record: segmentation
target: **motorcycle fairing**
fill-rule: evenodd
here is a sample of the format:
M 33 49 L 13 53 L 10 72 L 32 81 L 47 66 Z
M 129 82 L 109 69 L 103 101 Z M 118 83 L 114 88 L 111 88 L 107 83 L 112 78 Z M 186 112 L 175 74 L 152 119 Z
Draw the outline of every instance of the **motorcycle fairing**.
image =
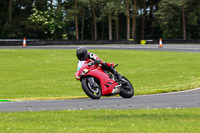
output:
M 118 85 L 117 82 L 116 82 L 109 78 L 109 76 L 100 68 L 96 68 L 98 69 L 91 70 L 85 75 L 89 75 L 95 77 L 100 80 L 101 84 L 102 91 L 102 95 L 104 95 L 112 93 L 112 92 L 114 88 L 114 87 Z

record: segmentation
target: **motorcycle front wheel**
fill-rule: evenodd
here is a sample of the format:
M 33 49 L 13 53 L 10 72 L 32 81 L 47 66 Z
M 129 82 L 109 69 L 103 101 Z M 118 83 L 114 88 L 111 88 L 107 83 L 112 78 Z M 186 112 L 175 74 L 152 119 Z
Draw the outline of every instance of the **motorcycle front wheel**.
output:
M 126 81 L 124 82 L 126 83 L 122 84 L 120 93 L 119 94 L 121 97 L 126 98 L 131 98 L 134 94 L 134 88 L 131 83 L 128 79 L 122 76 L 122 80 Z
M 88 96 L 92 99 L 100 99 L 100 98 L 102 94 L 101 87 L 101 85 L 98 79 L 93 77 L 94 78 L 94 82 L 98 85 L 98 88 L 93 88 L 90 84 L 88 78 L 92 78 L 90 77 L 86 77 L 82 79 L 81 82 L 82 87 L 87 96 Z

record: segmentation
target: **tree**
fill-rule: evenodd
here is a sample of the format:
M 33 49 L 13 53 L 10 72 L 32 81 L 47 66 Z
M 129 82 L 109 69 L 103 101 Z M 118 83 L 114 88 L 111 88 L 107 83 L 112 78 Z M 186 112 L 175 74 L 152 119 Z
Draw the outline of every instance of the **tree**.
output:
M 9 4 L 8 13 L 9 18 L 8 16 L 8 22 L 11 23 L 12 19 L 12 8 L 13 10 L 12 5 L 12 0 L 9 0 Z
M 199 27 L 200 21 L 200 1 L 198 0 L 195 0 L 191 1 L 188 3 L 189 7 L 184 9 L 186 10 L 185 13 L 186 13 L 187 27 L 186 26 L 187 30 L 187 38 L 190 39 L 199 39 L 200 37 L 200 25 Z
M 80 12 L 79 7 L 80 1 L 78 0 L 69 0 L 69 1 L 62 3 L 62 5 L 64 8 L 66 12 L 65 22 L 66 21 L 67 23 L 71 23 L 67 26 L 69 26 L 68 33 L 68 34 L 71 39 L 75 39 L 78 40 L 79 38 L 79 17 L 78 17 Z M 57 5 L 60 7 L 60 4 Z
M 158 19 L 160 23 L 164 30 L 164 36 L 168 38 L 172 38 L 172 37 L 176 38 L 180 38 L 180 33 L 182 33 L 182 39 L 187 39 L 186 25 L 187 25 L 186 19 L 185 10 L 190 7 L 190 4 L 188 3 L 192 3 L 196 1 L 190 0 L 170 0 L 172 1 L 165 0 L 161 0 L 161 1 L 159 4 L 159 8 L 160 8 L 156 13 Z M 175 35 L 178 34 L 179 36 Z M 178 25 L 175 25 L 176 24 Z M 180 32 L 181 31 L 183 32 Z
M 75 27 L 76 31 L 76 40 L 79 40 L 79 36 L 78 25 L 78 17 L 77 4 L 77 0 L 74 0 L 74 7 L 76 11 L 75 12 L 75 25 L 76 29 Z
M 185 14 L 185 8 L 182 4 L 182 21 L 183 25 L 182 23 L 183 27 L 183 39 L 186 40 L 186 27 Z
M 119 40 L 119 25 L 120 27 L 119 22 L 119 14 L 126 12 L 125 11 L 125 10 L 122 3 L 124 1 L 122 0 L 117 0 L 115 1 L 114 12 L 114 18 L 115 22 L 116 36 L 116 40 Z
M 108 18 L 108 39 L 111 40 L 113 39 L 112 31 L 113 31 L 112 25 L 114 24 L 112 24 L 113 14 L 116 9 L 115 6 L 116 8 L 116 3 L 110 0 L 104 2 L 105 4 L 104 9 L 103 7 L 103 11 L 100 17 L 101 17 L 102 20 L 106 15 Z
M 155 10 L 157 5 L 155 4 L 159 3 L 155 1 L 157 0 L 150 0 L 148 1 L 149 3 L 150 8 L 149 15 L 149 31 L 150 35 L 149 33 L 150 38 L 154 38 L 154 28 L 153 24 L 154 20 L 154 10 Z
M 143 39 L 153 39 L 161 37 L 168 39 L 200 39 L 200 26 L 199 28 L 200 18 L 200 0 L 125 0 L 1 0 L 0 3 L 0 25 L 0 38 L 23 38 L 25 35 L 27 38 L 50 39 L 91 39 L 97 40 L 99 38 L 112 40 L 115 39 L 128 39 L 132 38 L 136 41 Z M 34 18 L 33 16 L 37 17 L 39 18 Z
M 44 33 L 45 34 L 47 35 L 48 39 L 54 39 L 58 37 L 58 35 L 62 36 L 64 34 L 58 34 L 63 32 L 60 32 L 63 27 L 65 26 L 63 15 L 63 8 L 61 7 L 54 9 L 48 9 L 50 10 L 43 12 L 44 11 L 40 11 L 35 8 L 33 8 L 34 13 L 29 17 L 29 21 L 30 19 L 34 25 L 35 23 L 35 26 L 39 26 L 39 28 L 41 24 L 41 29 Z
M 146 0 L 143 0 L 143 9 L 142 22 L 142 28 L 141 35 L 141 39 L 144 40 L 145 36 L 145 28 L 146 24 L 145 26 L 146 22 L 145 24 L 146 18 Z
M 137 0 L 133 0 L 133 20 L 132 33 L 132 39 L 136 40 L 136 21 L 137 17 L 136 19 L 137 14 L 137 10 L 138 12 L 137 7 Z
M 130 38 L 130 5 L 131 1 L 129 0 L 127 0 L 125 1 L 126 5 L 126 9 L 127 23 L 127 35 L 126 39 L 129 40 Z
M 82 7 L 82 20 L 81 33 L 81 38 L 83 41 L 84 37 L 84 32 L 85 18 L 85 9 L 86 8 Z
M 122 0 L 104 0 L 104 1 L 102 0 L 101 7 L 102 5 L 101 10 L 102 8 L 99 19 L 97 20 L 102 21 L 105 19 L 107 19 L 108 23 L 108 39 L 111 40 L 114 38 L 113 36 L 113 32 L 114 30 L 116 31 L 115 38 L 118 40 L 119 40 L 119 13 L 124 13 L 125 11 L 125 9 L 123 7 Z M 115 21 L 115 23 L 114 23 L 113 22 Z M 115 28 L 114 25 L 114 24 L 115 24 Z M 104 24 L 103 25 L 104 27 Z
M 21 1 L 19 0 L 4 0 L 3 2 L 2 0 L 0 5 L 2 6 L 1 9 L 0 14 L 2 14 L 0 18 L 1 25 L 2 25 L 0 29 L 0 37 L 3 38 L 20 38 L 24 36 L 25 32 L 28 33 L 28 31 L 24 30 L 26 28 L 27 22 L 27 16 L 29 16 L 31 12 L 31 10 L 32 0 Z
M 95 40 L 97 40 L 97 27 L 96 16 L 95 7 L 98 2 L 97 0 L 89 0 L 91 8 L 92 16 L 92 31 L 93 35 L 92 33 L 92 38 Z

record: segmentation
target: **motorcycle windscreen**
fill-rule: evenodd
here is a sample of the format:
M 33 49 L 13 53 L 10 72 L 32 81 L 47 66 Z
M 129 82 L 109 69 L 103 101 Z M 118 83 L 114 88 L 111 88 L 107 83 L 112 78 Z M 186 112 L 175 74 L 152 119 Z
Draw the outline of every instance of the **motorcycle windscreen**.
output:
M 77 70 L 78 71 L 79 71 L 86 61 L 78 61 Z

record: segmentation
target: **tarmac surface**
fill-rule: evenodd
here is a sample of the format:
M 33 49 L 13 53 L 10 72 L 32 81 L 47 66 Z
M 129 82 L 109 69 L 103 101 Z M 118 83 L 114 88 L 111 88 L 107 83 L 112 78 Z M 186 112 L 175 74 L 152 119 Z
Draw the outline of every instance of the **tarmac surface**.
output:
M 30 111 L 53 110 L 76 110 L 99 109 L 137 109 L 160 108 L 189 108 L 200 107 L 200 88 L 191 90 L 178 92 L 160 94 L 146 95 L 133 96 L 132 98 L 126 99 L 119 97 L 110 97 L 102 98 L 98 100 L 86 99 L 59 100 L 44 100 L 32 101 L 10 102 L 0 102 L 0 112 L 7 112 Z M 163 48 L 158 48 L 158 45 L 124 45 L 94 45 L 96 46 L 88 45 L 87 48 L 90 49 L 108 49 L 131 50 L 139 50 L 162 51 L 183 52 L 200 53 L 200 44 L 190 45 L 175 45 L 169 44 L 171 45 L 163 45 Z M 3 45 L 0 49 L 75 49 L 79 46 L 29 46 L 25 47 L 17 46 L 8 47 Z
M 79 110 L 100 109 L 140 109 L 161 108 L 199 108 L 200 106 L 200 88 L 196 89 L 195 89 L 187 91 L 178 92 L 161 94 L 143 95 L 133 96 L 132 98 L 126 99 L 119 97 L 110 97 L 102 98 L 98 100 L 86 99 L 82 99 L 62 100 L 47 100 L 33 101 L 11 102 L 4 102 L 0 103 L 0 112 L 5 112 L 32 111 L 53 110 Z
M 157 51 L 163 51 L 180 52 L 184 52 L 199 53 L 200 51 L 200 44 L 163 44 L 163 48 L 159 48 L 159 45 L 155 44 L 149 44 L 145 45 L 84 45 L 89 49 L 109 49 L 126 50 L 134 50 Z M 63 46 L 57 45 L 59 46 L 28 46 L 24 47 L 20 46 L 0 46 L 0 49 L 75 49 L 81 45 L 67 45 Z

